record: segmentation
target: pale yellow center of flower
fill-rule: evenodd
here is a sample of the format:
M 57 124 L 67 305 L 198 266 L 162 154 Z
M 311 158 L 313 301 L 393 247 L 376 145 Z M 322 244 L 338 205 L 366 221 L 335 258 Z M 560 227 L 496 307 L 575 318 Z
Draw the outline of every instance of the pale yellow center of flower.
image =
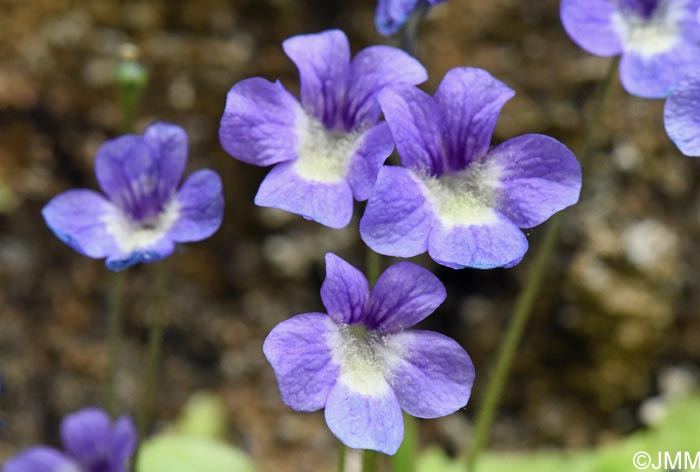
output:
M 105 220 L 109 234 L 113 236 L 118 247 L 121 251 L 128 254 L 137 249 L 147 248 L 158 242 L 171 228 L 178 218 L 180 214 L 180 203 L 174 198 L 164 205 L 164 210 L 149 221 L 143 222 L 135 222 L 130 219 L 119 210 L 113 211 Z
M 619 12 L 613 16 L 613 25 L 620 36 L 626 49 L 636 53 L 645 58 L 649 58 L 667 51 L 674 47 L 679 37 L 680 21 L 685 13 L 683 1 L 677 1 L 661 0 L 654 14 L 648 19 Z

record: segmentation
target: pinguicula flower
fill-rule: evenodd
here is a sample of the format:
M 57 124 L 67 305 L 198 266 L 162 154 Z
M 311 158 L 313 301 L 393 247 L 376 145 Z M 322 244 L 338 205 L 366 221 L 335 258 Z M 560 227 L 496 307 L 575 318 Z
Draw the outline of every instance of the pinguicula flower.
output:
M 648 98 L 664 98 L 691 71 L 700 66 L 700 30 L 696 18 L 700 0 L 562 0 L 560 12 L 562 22 L 568 34 L 580 47 L 593 54 L 601 56 L 613 56 L 621 54 L 620 75 L 623 86 L 631 94 Z
M 679 84 L 667 100 L 665 105 L 664 114 L 665 127 L 669 136 L 683 154 L 700 158 L 700 75 L 688 78 Z
M 386 36 L 390 36 L 398 32 L 418 6 L 423 3 L 422 7 L 426 7 L 429 5 L 434 5 L 443 2 L 447 0 L 378 0 L 375 18 L 375 25 L 380 34 Z
M 332 30 L 316 34 L 296 36 L 283 41 L 283 50 L 298 67 L 301 81 L 301 104 L 278 82 L 270 82 L 262 78 L 249 78 L 238 83 L 229 91 L 219 133 L 222 146 L 233 158 L 258 166 L 275 165 L 263 181 L 255 198 L 256 205 L 283 209 L 333 228 L 341 228 L 348 224 L 352 216 L 354 199 L 364 202 L 368 197 L 380 167 L 393 150 L 393 141 L 385 122 L 377 125 L 381 112 L 375 97 L 385 88 L 404 83 L 415 84 L 425 81 L 428 75 L 422 65 L 403 51 L 387 46 L 373 46 L 360 51 L 351 61 L 348 39 L 342 31 Z
M 390 267 L 380 276 L 371 292 L 368 281 L 360 271 L 336 255 L 329 253 L 326 257 L 326 278 L 321 289 L 321 297 L 328 313 L 308 313 L 295 316 L 277 325 L 265 340 L 263 349 L 276 374 L 283 401 L 297 411 L 311 412 L 325 408 L 325 417 L 330 430 L 348 447 L 376 450 L 388 454 L 395 453 L 403 439 L 402 409 L 411 415 L 423 418 L 437 418 L 454 412 L 468 403 L 474 378 L 474 367 L 467 353 L 454 340 L 433 331 L 407 330 L 428 316 L 444 301 L 446 294 L 443 284 L 427 270 L 411 262 L 400 262 Z
M 137 439 L 136 430 L 130 418 L 123 416 L 113 423 L 103 410 L 95 408 L 87 408 L 67 416 L 61 422 L 61 437 L 65 452 L 46 446 L 41 446 L 30 448 L 7 461 L 3 467 L 2 472 L 127 472 L 130 459 L 135 450 Z
M 198 241 L 208 238 L 220 227 L 223 213 L 223 196 L 221 178 L 213 170 L 201 170 L 191 175 L 178 191 L 178 186 L 186 166 L 188 141 L 185 131 L 177 125 L 156 123 L 146 129 L 143 135 L 125 135 L 106 142 L 98 150 L 95 162 L 96 177 L 105 195 L 86 189 L 69 190 L 53 198 L 44 208 L 42 213 L 47 224 L 57 237 L 81 254 L 93 258 L 106 258 L 106 266 L 112 270 L 122 270 L 138 263 L 159 261 L 172 254 L 176 243 Z
M 502 106 L 515 94 L 512 90 L 482 69 L 456 68 L 446 73 L 433 98 L 415 87 L 404 86 L 384 91 L 379 98 L 386 119 L 393 135 L 404 167 L 386 166 L 382 168 L 360 224 L 361 237 L 377 253 L 401 257 L 411 257 L 427 251 L 436 262 L 454 268 L 472 267 L 477 268 L 509 267 L 518 263 L 527 251 L 528 242 L 520 228 L 531 228 L 540 224 L 556 212 L 577 202 L 581 186 L 581 168 L 572 152 L 556 139 L 536 134 L 519 136 L 490 149 L 492 133 Z

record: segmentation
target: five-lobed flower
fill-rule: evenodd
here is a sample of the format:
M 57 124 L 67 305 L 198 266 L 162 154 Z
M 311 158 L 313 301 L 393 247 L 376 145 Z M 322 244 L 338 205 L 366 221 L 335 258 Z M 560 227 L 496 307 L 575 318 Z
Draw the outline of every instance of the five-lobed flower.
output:
M 136 448 L 137 436 L 133 423 L 129 417 L 124 416 L 112 422 L 106 412 L 97 408 L 86 408 L 65 417 L 61 424 L 61 436 L 65 452 L 46 446 L 39 446 L 30 448 L 7 461 L 3 467 L 1 472 L 127 472 L 129 461 Z
M 567 32 L 576 43 L 590 53 L 601 56 L 613 56 L 621 54 L 620 75 L 623 86 L 631 94 L 647 98 L 664 98 L 690 73 L 700 67 L 700 30 L 696 21 L 700 0 L 562 0 L 560 12 L 562 22 Z
M 336 255 L 329 253 L 326 257 L 326 278 L 321 289 L 321 297 L 328 313 L 308 313 L 295 316 L 278 324 L 266 338 L 263 349 L 276 374 L 283 401 L 297 411 L 311 412 L 325 408 L 326 422 L 333 433 L 349 447 L 375 450 L 394 455 L 403 439 L 402 409 L 411 415 L 423 418 L 436 418 L 455 412 L 468 402 L 474 378 L 474 366 L 462 347 L 452 339 L 435 332 L 408 329 L 427 317 L 444 301 L 446 294 L 443 284 L 428 270 L 409 262 L 400 262 L 391 266 L 380 276 L 371 292 L 368 281 L 360 271 Z
M 258 166 L 275 165 L 262 182 L 254 201 L 258 205 L 283 209 L 333 228 L 345 227 L 352 218 L 354 200 L 363 201 L 368 198 L 380 168 L 393 149 L 393 141 L 385 123 L 378 123 L 381 112 L 376 97 L 383 89 L 400 84 L 417 84 L 426 80 L 427 73 L 420 63 L 399 49 L 386 46 L 373 46 L 363 49 L 351 60 L 348 39 L 342 31 L 333 30 L 315 34 L 295 36 L 284 41 L 282 48 L 299 69 L 301 84 L 301 104 L 278 82 L 273 83 L 261 78 L 249 78 L 238 83 L 229 91 L 219 133 L 222 146 L 233 158 Z
M 106 197 L 97 192 L 86 189 L 69 190 L 55 197 L 41 210 L 47 225 L 61 240 L 83 255 L 93 258 L 106 258 L 106 266 L 112 270 L 122 270 L 138 263 L 160 261 L 173 253 L 176 243 L 198 241 L 208 238 L 220 227 L 223 214 L 223 197 L 221 178 L 213 170 L 200 170 L 191 175 L 178 191 L 178 186 L 186 166 L 188 141 L 185 131 L 177 125 L 156 123 L 146 129 L 143 135 L 125 135 L 106 142 L 98 150 L 94 166 L 97 179 Z
M 540 224 L 556 212 L 577 202 L 581 186 L 581 168 L 572 152 L 559 141 L 544 135 L 532 134 L 515 137 L 490 150 L 491 137 L 501 108 L 515 93 L 482 69 L 456 68 L 447 73 L 433 97 L 412 86 L 396 87 L 383 92 L 379 99 L 404 167 L 383 166 L 360 223 L 361 238 L 376 252 L 397 257 L 411 257 L 427 251 L 436 262 L 454 268 L 474 267 L 482 269 L 513 266 L 521 260 L 529 246 L 521 228 L 531 228 Z

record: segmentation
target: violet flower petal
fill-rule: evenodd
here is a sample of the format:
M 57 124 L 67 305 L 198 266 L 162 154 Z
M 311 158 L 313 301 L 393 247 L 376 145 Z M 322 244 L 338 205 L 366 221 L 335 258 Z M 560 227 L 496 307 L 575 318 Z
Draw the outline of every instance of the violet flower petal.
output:
M 427 72 L 420 62 L 405 52 L 394 47 L 380 45 L 367 47 L 359 52 L 353 59 L 351 63 L 349 88 L 348 93 L 348 111 L 347 122 L 348 126 L 362 127 L 367 124 L 372 125 L 376 123 L 381 113 L 381 109 L 376 99 L 377 94 L 386 87 L 401 84 L 417 85 L 427 80 Z
M 515 95 L 514 91 L 482 69 L 464 67 L 451 69 L 444 77 L 435 94 L 435 100 L 442 111 L 445 126 L 443 133 L 446 138 L 447 149 L 445 153 L 447 167 L 454 172 L 462 170 L 472 161 L 484 155 L 490 147 L 493 132 L 500 112 L 505 103 Z
M 263 349 L 265 355 L 272 366 L 278 381 L 280 392 L 284 403 L 298 411 L 315 411 L 324 407 L 327 398 L 338 377 L 339 367 L 332 362 L 331 339 L 338 337 L 338 327 L 328 315 L 320 313 L 308 313 L 295 316 L 278 324 L 270 333 L 264 342 Z
M 357 148 L 350 160 L 347 179 L 352 189 L 354 198 L 358 201 L 364 201 L 368 199 L 376 182 L 378 174 L 384 163 L 394 150 L 394 141 L 386 122 L 381 122 L 365 133 L 359 142 Z
M 429 238 L 429 254 L 436 262 L 449 267 L 457 269 L 468 267 L 482 269 L 487 269 L 506 266 L 512 266 L 517 259 L 521 259 L 527 250 L 528 244 L 526 237 L 516 225 L 498 212 L 493 211 L 488 219 L 482 223 L 465 226 L 452 226 L 441 223 L 434 225 Z
M 220 124 L 219 135 L 221 144 L 227 153 L 244 162 L 259 166 L 265 166 L 296 159 L 298 139 L 296 128 L 297 122 L 304 113 L 296 99 L 278 82 L 273 83 L 261 78 L 250 78 L 242 81 L 233 86 L 228 93 L 225 110 Z
M 128 464 L 129 460 L 136 450 L 137 440 L 137 435 L 136 428 L 132 420 L 127 416 L 121 416 L 114 424 L 112 428 L 111 455 L 112 472 L 126 472 L 128 469 Z
M 665 127 L 669 136 L 683 154 L 695 157 L 700 157 L 700 78 L 690 78 L 680 83 L 666 101 L 664 112 Z
M 531 228 L 544 222 L 555 213 L 578 202 L 581 186 L 581 168 L 576 158 L 568 148 L 558 141 L 548 136 L 533 134 L 528 134 L 508 140 L 495 148 L 484 159 L 498 166 L 498 172 L 501 185 L 498 210 L 509 218 L 513 223 L 522 228 Z
M 321 288 L 321 298 L 329 316 L 338 323 L 353 324 L 362 320 L 370 293 L 369 284 L 365 276 L 358 269 L 334 254 L 330 253 L 325 255 L 326 269 L 326 277 Z
M 107 413 L 100 409 L 94 408 L 87 408 L 66 416 L 61 423 L 61 437 L 65 450 L 81 464 L 88 471 L 97 464 L 110 464 L 112 455 L 111 445 L 112 441 L 112 423 Z
M 446 297 L 446 289 L 440 280 L 428 270 L 418 265 L 408 262 L 400 262 L 391 266 L 380 275 L 373 289 L 364 322 L 369 329 L 383 333 L 400 331 L 411 327 L 433 313 L 437 307 L 443 303 Z
M 128 252 L 118 252 L 110 255 L 106 260 L 106 266 L 109 270 L 116 271 L 120 271 L 141 263 L 152 263 L 160 261 L 170 256 L 174 252 L 175 246 L 174 241 L 169 238 L 166 231 L 159 239 L 144 244 L 132 249 Z
M 186 180 L 177 195 L 177 206 L 178 218 L 168 232 L 168 237 L 177 242 L 187 242 L 198 241 L 208 238 L 218 230 L 222 223 L 224 202 L 221 178 L 215 171 L 204 169 L 191 174 Z
M 285 162 L 279 164 L 272 169 L 262 182 L 255 198 L 256 205 L 278 208 L 298 214 L 332 228 L 341 228 L 346 226 L 351 220 L 354 202 L 351 188 L 347 181 L 343 180 L 333 183 L 316 182 L 304 179 L 295 171 L 293 162 Z
M 430 331 L 411 330 L 387 336 L 387 347 L 398 355 L 392 365 L 388 379 L 401 406 L 408 414 L 422 418 L 436 418 L 450 414 L 465 406 L 469 399 L 475 375 L 474 366 L 469 356 L 457 342 L 441 334 Z
M 59 239 L 81 254 L 93 258 L 102 258 L 116 251 L 116 244 L 108 229 L 106 221 L 110 216 L 119 211 L 114 205 L 97 192 L 85 189 L 78 189 L 64 192 L 53 198 L 42 210 L 42 214 L 47 224 Z
M 21 453 L 7 461 L 3 466 L 2 471 L 5 472 L 84 472 L 77 463 L 63 453 L 55 449 L 41 446 L 31 448 Z
M 412 86 L 403 85 L 385 89 L 379 96 L 379 101 L 404 166 L 432 175 L 440 175 L 448 169 L 444 161 L 445 147 L 442 137 L 445 125 L 441 110 L 433 98 L 417 88 Z
M 384 36 L 390 36 L 398 32 L 415 8 L 419 0 L 378 0 L 375 18 L 375 25 L 380 34 Z
M 148 127 L 143 134 L 143 140 L 150 146 L 154 164 L 154 174 L 158 177 L 155 181 L 157 186 L 156 192 L 158 200 L 165 202 L 174 194 L 185 170 L 188 152 L 188 138 L 184 129 L 179 126 L 166 123 L 156 122 Z
M 326 401 L 325 418 L 330 430 L 348 447 L 360 449 L 369 449 L 392 455 L 397 451 L 402 441 L 404 432 L 403 419 L 400 406 L 391 388 L 387 385 L 378 391 L 377 395 L 367 395 L 354 391 L 339 381 L 331 390 Z
M 620 66 L 620 76 L 623 86 L 630 94 L 647 98 L 663 98 L 669 95 L 675 85 L 682 81 L 689 74 L 698 69 L 700 62 L 700 45 L 692 44 L 680 39 L 678 44 L 673 48 L 663 53 L 649 57 L 645 57 L 633 52 L 625 53 L 622 58 Z
M 616 10 L 612 0 L 562 0 L 560 8 L 561 21 L 567 33 L 582 49 L 599 56 L 613 56 L 621 53 L 623 48 L 619 35 L 614 26 L 613 20 Z
M 339 30 L 330 30 L 320 33 L 295 36 L 284 41 L 283 48 L 288 57 L 294 62 L 299 70 L 301 85 L 301 100 L 304 107 L 323 123 L 329 129 L 334 129 L 338 127 L 341 112 L 349 85 L 348 82 L 350 70 L 350 47 L 346 34 Z
M 428 240 L 435 218 L 433 211 L 425 196 L 422 182 L 416 179 L 412 171 L 404 167 L 384 166 L 379 173 L 376 184 L 360 223 L 360 233 L 363 240 L 368 246 L 378 253 L 400 257 L 413 257 L 426 251 L 428 247 Z

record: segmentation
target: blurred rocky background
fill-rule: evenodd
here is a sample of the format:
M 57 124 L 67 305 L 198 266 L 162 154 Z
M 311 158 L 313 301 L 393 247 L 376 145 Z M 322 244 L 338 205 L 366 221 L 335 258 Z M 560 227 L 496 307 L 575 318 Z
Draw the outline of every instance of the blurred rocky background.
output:
M 250 75 L 280 80 L 294 91 L 298 86 L 297 71 L 279 46 L 286 37 L 338 27 L 349 33 L 354 51 L 375 43 L 393 43 L 377 35 L 373 25 L 374 1 L 307 0 L 0 0 L 0 366 L 4 389 L 0 402 L 0 463 L 20 448 L 42 442 L 56 443 L 60 417 L 83 406 L 105 403 L 103 387 L 106 375 L 106 293 L 113 277 L 100 262 L 83 258 L 58 241 L 45 226 L 39 211 L 52 196 L 71 187 L 97 187 L 91 166 L 98 145 L 121 132 L 121 112 L 112 78 L 121 46 L 135 43 L 151 77 L 137 121 L 138 132 L 155 119 L 181 124 L 190 135 L 190 168 L 213 167 L 225 180 L 226 214 L 223 227 L 211 240 L 182 247 L 167 263 L 171 272 L 171 310 L 157 407 L 160 424 L 171 421 L 194 391 L 206 389 L 219 393 L 228 407 L 231 441 L 250 453 L 265 470 L 329 470 L 335 462 L 335 443 L 320 414 L 299 414 L 284 406 L 260 346 L 273 325 L 294 314 L 322 309 L 319 294 L 325 251 L 333 251 L 361 266 L 364 252 L 355 221 L 345 230 L 333 231 L 289 214 L 254 207 L 253 196 L 266 171 L 232 160 L 219 147 L 217 131 L 228 88 Z M 700 163 L 680 155 L 664 134 L 661 102 L 629 97 L 615 81 L 586 172 L 582 203 L 566 212 L 564 236 L 527 331 L 492 436 L 493 449 L 594 447 L 654 421 L 663 411 L 660 394 L 693 388 L 700 360 L 700 208 Z M 559 22 L 557 0 L 451 0 L 433 9 L 422 29 L 417 54 L 431 74 L 425 89 L 432 92 L 444 73 L 454 66 L 482 66 L 518 92 L 502 112 L 494 140 L 532 132 L 549 134 L 578 150 L 597 81 L 604 76 L 610 61 L 585 54 L 567 37 Z M 420 257 L 417 261 L 433 269 L 448 287 L 448 300 L 425 325 L 460 340 L 477 365 L 477 383 L 469 407 L 453 416 L 420 423 L 423 444 L 438 444 L 454 454 L 463 449 L 518 288 L 527 279 L 533 251 L 514 270 L 451 271 Z M 124 411 L 135 411 L 147 336 L 146 323 L 155 289 L 155 266 L 129 269 L 124 303 L 127 335 L 118 395 Z M 528 231 L 532 247 L 537 247 L 543 229 Z

